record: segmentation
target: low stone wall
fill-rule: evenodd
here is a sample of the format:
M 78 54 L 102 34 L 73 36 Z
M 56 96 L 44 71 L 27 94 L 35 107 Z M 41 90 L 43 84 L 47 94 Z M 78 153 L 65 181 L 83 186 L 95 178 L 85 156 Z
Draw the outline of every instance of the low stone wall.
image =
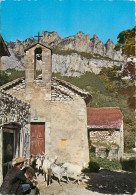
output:
M 118 147 L 111 146 L 111 147 L 107 149 L 106 147 L 102 146 L 97 146 L 93 145 L 92 147 L 93 147 L 95 152 L 95 156 L 101 158 L 107 158 L 111 160 L 112 159 L 116 159 L 117 161 L 118 157 Z
M 91 130 L 90 133 L 90 140 L 96 142 L 94 141 L 98 142 L 102 142 L 108 144 L 112 143 L 116 143 L 118 146 L 120 142 L 120 131 L 118 130 L 96 130 L 98 131 L 94 130 Z
M 120 131 L 118 130 L 91 130 L 90 133 L 90 140 L 94 145 L 92 146 L 94 149 L 96 157 L 112 159 L 118 159 L 122 156 L 120 156 L 119 148 L 121 147 L 120 138 Z M 99 146 L 95 145 L 95 143 L 100 143 L 98 144 L 102 146 Z M 107 148 L 106 146 L 103 146 L 103 144 L 107 144 Z

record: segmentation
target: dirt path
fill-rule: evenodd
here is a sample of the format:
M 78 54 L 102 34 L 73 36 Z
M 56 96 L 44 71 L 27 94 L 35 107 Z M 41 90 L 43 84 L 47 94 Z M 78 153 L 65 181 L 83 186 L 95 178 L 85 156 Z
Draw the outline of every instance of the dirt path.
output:
M 38 181 L 40 193 L 40 195 L 95 195 L 102 194 L 100 195 L 113 194 L 130 194 L 130 195 L 135 193 L 135 178 L 134 173 L 121 171 L 119 172 L 116 171 L 100 170 L 99 173 L 90 173 L 86 174 L 85 178 L 83 183 L 78 184 L 74 184 L 71 182 L 68 184 L 62 181 L 60 186 L 55 180 L 52 185 L 47 187 L 46 186 L 45 182 L 43 182 L 43 177 L 41 176 L 38 177 Z

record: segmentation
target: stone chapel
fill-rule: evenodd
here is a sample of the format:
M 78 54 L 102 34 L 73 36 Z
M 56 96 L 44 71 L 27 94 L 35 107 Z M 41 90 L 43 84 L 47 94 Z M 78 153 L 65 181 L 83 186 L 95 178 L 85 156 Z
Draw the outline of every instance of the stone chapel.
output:
M 0 122 L 1 133 L 0 138 L 1 139 L 0 146 L 0 150 L 4 149 L 3 160 L 6 164 L 6 159 L 10 160 L 14 157 L 23 156 L 27 158 L 32 154 L 46 154 L 52 159 L 56 154 L 59 163 L 68 162 L 75 163 L 80 165 L 87 166 L 89 159 L 88 139 L 87 130 L 87 112 L 86 105 L 91 99 L 91 95 L 87 92 L 80 89 L 65 81 L 52 77 L 52 54 L 51 49 L 38 42 L 25 50 L 26 55 L 25 58 L 25 78 L 20 78 L 13 81 L 2 86 L 0 96 L 1 101 Z M 41 64 L 42 75 L 36 76 L 36 67 L 39 60 Z M 7 141 L 4 145 L 5 140 L 2 139 L 2 132 L 4 137 L 7 137 Z M 2 175 L 2 164 L 0 161 L 0 175 Z M 8 137 L 12 137 L 12 140 Z

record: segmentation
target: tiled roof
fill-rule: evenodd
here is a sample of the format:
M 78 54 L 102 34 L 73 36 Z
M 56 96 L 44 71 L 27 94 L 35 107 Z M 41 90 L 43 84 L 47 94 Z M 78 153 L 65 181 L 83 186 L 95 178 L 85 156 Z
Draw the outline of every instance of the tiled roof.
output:
M 73 85 L 70 83 L 63 80 L 61 80 L 55 77 L 53 77 L 52 80 L 53 82 L 53 80 L 57 82 L 61 85 L 66 87 L 66 88 L 70 90 L 68 91 L 72 91 L 76 94 L 77 94 L 85 99 L 86 103 L 89 103 L 92 98 L 91 94 L 88 92 L 84 90 L 77 87 L 78 86 Z
M 105 108 L 93 108 L 89 107 L 88 109 L 87 107 L 87 124 L 89 128 L 100 129 L 120 129 L 120 128 L 122 124 L 123 117 L 121 112 L 119 108 L 111 108 L 113 107 Z
M 72 98 L 76 96 L 81 96 L 85 101 L 87 103 L 91 100 L 92 96 L 87 92 L 67 82 L 56 78 L 54 77 L 52 77 L 51 85 L 52 93 L 52 99 L 54 99 L 54 101 L 59 99 L 61 98 L 59 96 L 63 97 L 61 99 L 67 97 L 71 99 Z M 26 78 L 22 77 L 5 84 L 6 85 L 0 87 L 1 90 L 5 90 L 7 91 L 11 89 L 17 89 L 18 91 L 25 88 L 25 79 Z M 37 82 L 42 79 L 41 75 L 39 75 L 36 80 Z M 54 98 L 55 95 L 55 100 Z

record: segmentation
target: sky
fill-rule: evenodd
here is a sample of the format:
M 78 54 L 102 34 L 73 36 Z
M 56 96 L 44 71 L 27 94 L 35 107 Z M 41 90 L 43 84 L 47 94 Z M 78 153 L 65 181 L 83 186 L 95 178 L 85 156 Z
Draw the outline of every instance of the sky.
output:
M 99 40 L 105 44 L 109 38 L 116 44 L 118 34 L 122 31 L 133 28 L 135 24 L 135 2 L 132 0 L 82 0 L 15 0 L 1 0 L 0 9 L 0 15 L 1 21 L 0 30 L 3 37 L 5 41 L 10 42 L 10 41 L 15 42 L 17 39 L 22 41 L 28 38 L 33 37 L 38 34 L 38 32 L 42 33 L 42 31 L 54 31 L 58 33 L 61 38 L 62 38 L 74 35 L 81 30 L 86 35 L 90 34 L 91 39 L 95 33 L 99 38 Z

